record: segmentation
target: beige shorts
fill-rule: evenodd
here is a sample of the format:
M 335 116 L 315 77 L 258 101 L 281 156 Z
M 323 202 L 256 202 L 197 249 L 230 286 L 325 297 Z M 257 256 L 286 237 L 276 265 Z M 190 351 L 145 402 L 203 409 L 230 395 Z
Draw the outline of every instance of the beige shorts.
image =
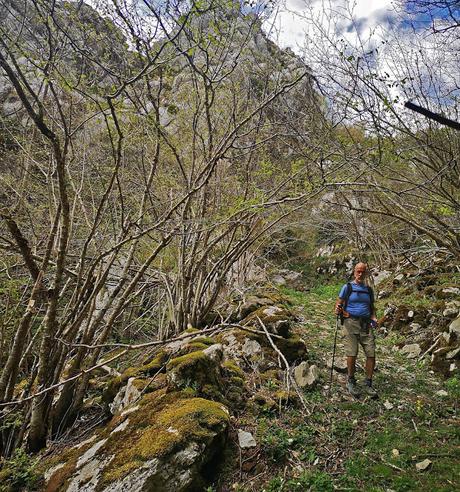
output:
M 373 329 L 370 327 L 361 327 L 361 324 L 359 320 L 345 317 L 342 331 L 343 339 L 345 345 L 346 355 L 355 357 L 358 353 L 358 343 L 361 345 L 367 357 L 375 357 L 375 339 Z

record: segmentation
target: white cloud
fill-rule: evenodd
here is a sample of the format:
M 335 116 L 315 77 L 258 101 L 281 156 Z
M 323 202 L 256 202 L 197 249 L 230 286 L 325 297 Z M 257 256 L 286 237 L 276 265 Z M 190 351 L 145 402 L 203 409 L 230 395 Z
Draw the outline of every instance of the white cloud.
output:
M 380 30 L 388 25 L 395 14 L 392 8 L 395 0 L 356 0 L 352 1 L 342 0 L 285 0 L 283 7 L 279 9 L 271 20 L 275 25 L 278 34 L 277 41 L 283 46 L 288 46 L 297 51 L 305 35 L 311 28 L 312 20 L 323 25 L 324 29 L 328 30 L 333 29 L 335 34 L 339 33 L 351 43 L 357 42 L 359 36 L 363 39 L 368 39 L 370 35 L 378 35 Z M 331 20 L 333 18 L 334 26 L 327 25 Z

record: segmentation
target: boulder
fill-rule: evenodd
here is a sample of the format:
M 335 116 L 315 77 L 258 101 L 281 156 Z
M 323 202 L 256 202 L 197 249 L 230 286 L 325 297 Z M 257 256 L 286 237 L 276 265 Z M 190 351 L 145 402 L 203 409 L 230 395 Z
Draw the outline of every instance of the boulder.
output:
M 415 464 L 416 468 L 419 472 L 427 470 L 431 467 L 432 463 L 433 462 L 428 459 L 426 459 L 422 461 Z
M 347 371 L 347 364 L 346 360 L 342 357 L 336 357 L 334 360 L 334 370 L 341 373 L 346 373 Z M 330 369 L 332 365 L 332 358 L 327 361 L 327 367 Z
M 443 316 L 448 317 L 453 317 L 458 316 L 458 315 L 460 311 L 460 301 L 453 300 L 455 301 L 446 302 L 445 308 L 443 311 Z
M 406 354 L 407 358 L 411 358 L 410 359 L 418 357 L 421 353 L 422 350 L 419 344 L 413 343 L 415 344 L 411 344 L 405 345 L 400 349 L 401 353 Z
M 285 270 L 280 270 L 273 276 L 272 281 L 275 285 L 280 286 L 284 286 L 293 289 L 297 289 L 301 288 L 303 283 L 302 280 L 302 273 L 284 269 Z
M 122 411 L 126 407 L 130 405 L 136 401 L 140 397 L 141 393 L 135 384 L 135 378 L 133 377 L 128 379 L 127 385 L 119 390 L 112 403 L 109 404 L 110 411 L 113 415 Z
M 460 347 L 458 347 L 448 352 L 445 356 L 446 360 L 451 360 L 460 358 Z
M 210 359 L 214 362 L 219 364 L 222 360 L 223 356 L 223 349 L 222 344 L 213 344 L 203 350 L 203 354 L 204 354 Z
M 402 281 L 404 278 L 404 274 L 401 273 L 397 275 L 393 278 L 393 285 L 399 285 Z
M 460 339 L 460 317 L 457 317 L 454 321 L 453 320 L 449 326 L 449 333 L 454 334 Z
M 300 388 L 311 387 L 315 385 L 318 381 L 319 373 L 317 366 L 313 365 L 309 366 L 307 362 L 304 361 L 294 368 L 294 378 L 297 384 Z
M 244 325 L 252 325 L 258 329 L 261 329 L 259 319 L 265 326 L 270 333 L 273 333 L 283 337 L 289 337 L 290 321 L 294 316 L 285 308 L 274 305 L 272 306 L 265 306 L 258 309 L 249 315 L 243 322 Z
M 251 356 L 259 353 L 263 350 L 262 349 L 261 345 L 255 340 L 247 339 L 244 343 L 242 347 L 242 352 L 247 356 Z
M 409 325 L 411 329 L 412 334 L 413 333 L 416 333 L 421 327 L 422 326 L 418 323 L 413 322 Z
M 454 296 L 460 296 L 460 288 L 456 287 L 450 287 L 442 289 L 442 292 L 446 294 L 451 294 Z
M 307 349 L 304 341 L 300 337 L 296 336 L 292 336 L 288 338 L 274 339 L 275 344 L 285 357 L 288 363 L 291 364 L 298 360 L 301 360 L 305 358 L 307 353 Z
M 241 429 L 238 429 L 238 441 L 240 448 L 245 449 L 254 447 L 258 446 L 253 436 L 250 432 L 245 431 Z
M 389 297 L 391 293 L 390 292 L 385 290 L 380 290 L 377 296 L 377 299 L 384 299 Z
M 228 410 L 222 404 L 200 398 L 187 398 L 181 393 L 166 393 L 163 389 L 143 397 L 137 409 L 122 416 L 114 417 L 110 423 L 97 437 L 52 458 L 42 466 L 48 469 L 44 490 L 49 492 L 57 490 L 76 492 L 120 492 L 128 490 L 132 492 L 148 491 L 163 492 L 176 492 L 190 490 L 202 490 L 206 484 L 203 478 L 207 465 L 217 457 L 226 441 L 229 418 Z
M 270 306 L 274 304 L 273 300 L 267 297 L 249 296 L 239 307 L 237 313 L 236 319 L 241 320 L 245 318 L 250 314 L 258 309 L 263 306 Z
M 386 270 L 384 270 L 374 273 L 373 277 L 374 285 L 377 286 L 381 283 L 391 275 L 391 272 Z
M 117 396 L 119 401 L 115 404 L 114 409 L 120 406 L 124 406 L 122 402 L 125 398 L 125 392 L 124 388 L 128 383 L 128 381 L 132 378 L 131 385 L 141 386 L 140 380 L 150 381 L 152 376 L 160 372 L 164 372 L 166 367 L 166 363 L 168 356 L 166 350 L 162 350 L 146 361 L 140 366 L 127 368 L 122 374 L 111 379 L 103 393 L 103 402 L 109 407 Z
M 204 351 L 196 351 L 170 360 L 166 366 L 167 372 L 167 379 L 170 387 L 178 389 L 191 388 L 203 396 L 209 397 L 213 399 L 221 400 L 222 396 L 223 384 L 220 372 L 220 360 L 216 358 L 216 352 L 222 349 L 219 343 L 219 348 L 214 350 L 209 357 Z

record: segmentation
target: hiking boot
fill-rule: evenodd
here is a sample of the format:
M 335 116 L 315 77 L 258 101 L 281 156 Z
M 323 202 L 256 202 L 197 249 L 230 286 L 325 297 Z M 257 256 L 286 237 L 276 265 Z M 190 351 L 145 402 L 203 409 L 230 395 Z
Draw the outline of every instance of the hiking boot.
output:
M 378 394 L 376 390 L 370 385 L 365 385 L 364 389 L 367 396 L 374 399 L 378 398 Z
M 355 380 L 348 380 L 347 383 L 347 389 L 350 394 L 356 398 L 360 396 L 360 392 Z

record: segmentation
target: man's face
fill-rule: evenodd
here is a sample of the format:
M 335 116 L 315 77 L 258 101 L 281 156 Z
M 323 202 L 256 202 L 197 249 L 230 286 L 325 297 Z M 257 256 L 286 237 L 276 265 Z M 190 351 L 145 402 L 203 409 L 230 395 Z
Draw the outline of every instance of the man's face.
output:
M 359 283 L 363 283 L 366 276 L 367 271 L 366 266 L 362 264 L 359 264 L 355 267 L 354 272 L 354 277 L 356 282 Z

